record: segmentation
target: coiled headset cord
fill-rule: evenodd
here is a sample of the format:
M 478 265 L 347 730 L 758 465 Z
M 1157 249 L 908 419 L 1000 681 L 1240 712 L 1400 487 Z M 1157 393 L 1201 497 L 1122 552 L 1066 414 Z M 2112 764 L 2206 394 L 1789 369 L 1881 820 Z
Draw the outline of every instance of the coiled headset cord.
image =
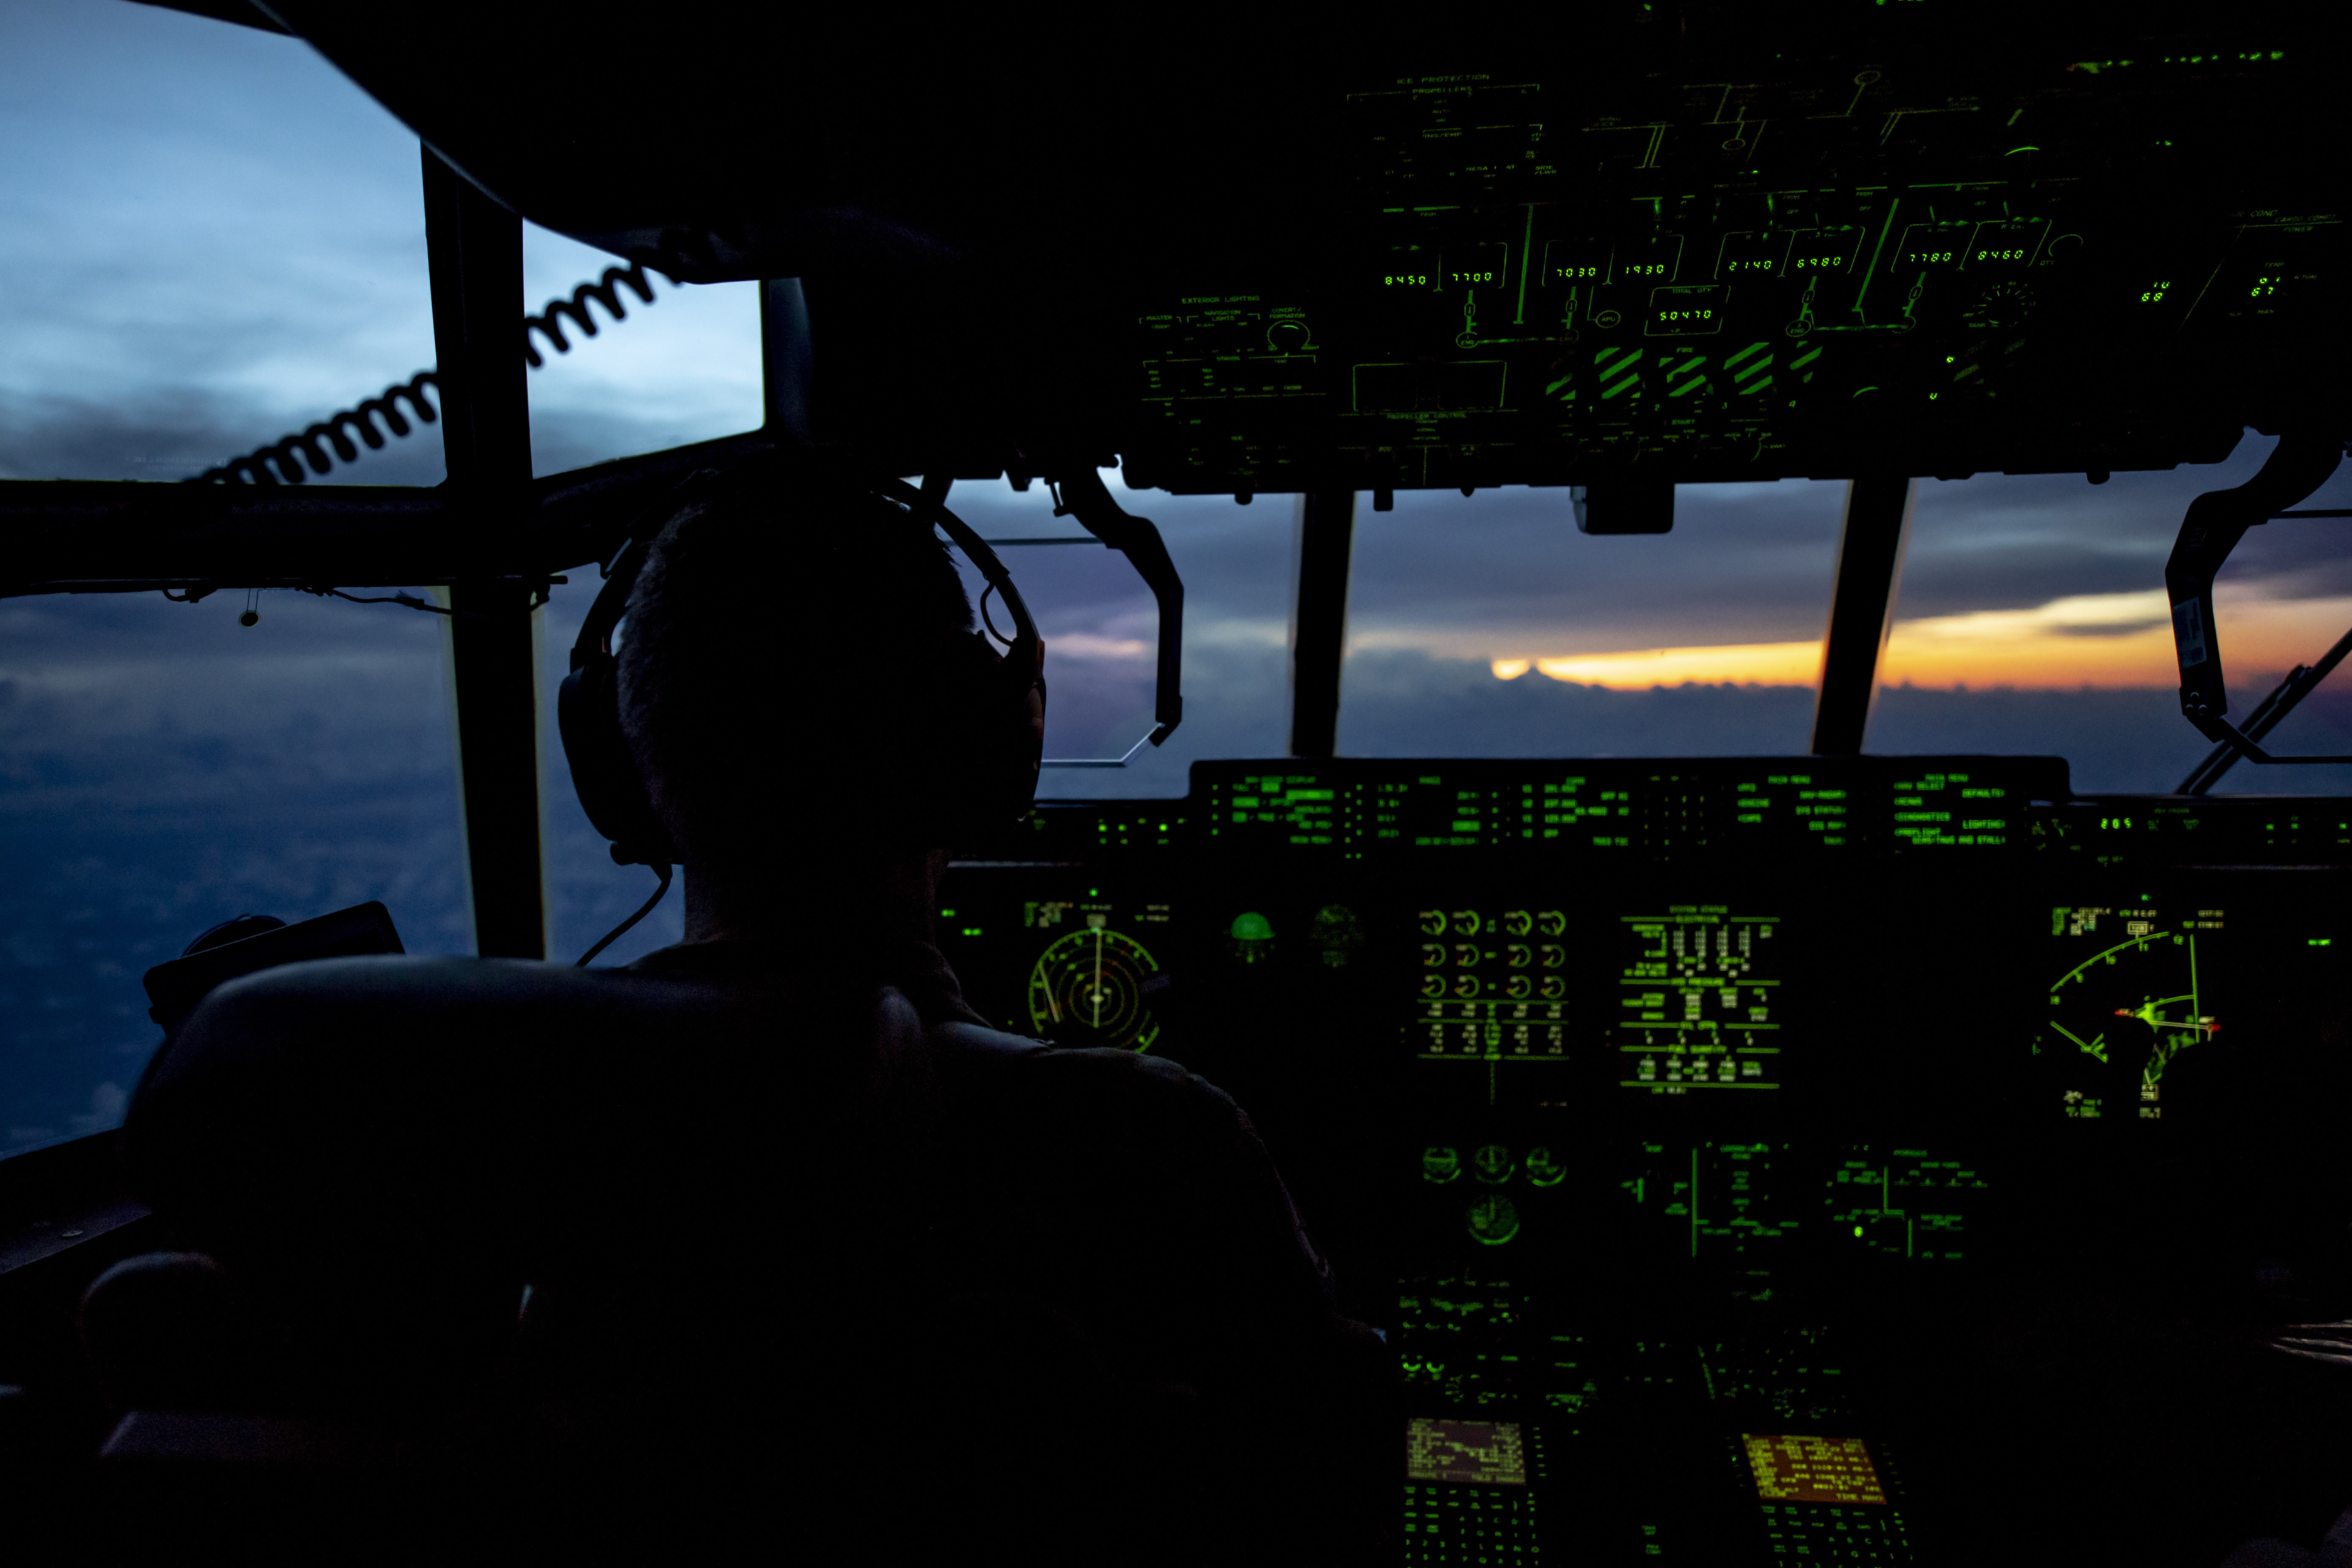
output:
M 418 423 L 436 424 L 438 412 L 423 395 L 428 385 L 438 395 L 439 384 L 436 371 L 425 371 L 318 424 L 193 477 L 189 483 L 300 484 L 305 481 L 304 461 L 312 474 L 327 475 L 337 458 L 348 466 L 360 456 L 352 436 L 373 451 L 386 446 L 385 433 L 405 438 L 413 428 L 398 405 L 404 399 Z M 562 326 L 568 318 L 584 338 L 597 336 L 600 329 L 586 305 L 592 300 L 601 302 L 614 321 L 626 320 L 627 311 L 618 289 L 625 284 L 647 307 L 656 300 L 646 262 L 640 260 L 626 268 L 608 268 L 598 280 L 581 283 L 569 297 L 551 300 L 541 312 L 523 319 L 523 352 L 527 365 L 535 370 L 546 363 L 532 337 L 534 331 L 545 337 L 557 353 L 567 353 L 571 346 Z M 656 267 L 649 268 L 676 288 L 677 278 Z

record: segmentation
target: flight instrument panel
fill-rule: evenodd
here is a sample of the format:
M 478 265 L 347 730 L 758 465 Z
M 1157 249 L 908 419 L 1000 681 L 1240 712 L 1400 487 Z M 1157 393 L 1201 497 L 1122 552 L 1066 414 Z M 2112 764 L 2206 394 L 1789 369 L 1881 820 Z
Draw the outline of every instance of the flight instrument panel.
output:
M 1406 1387 L 1401 1526 L 1409 1562 L 1929 1563 L 2145 1536 L 2149 1561 L 2210 1561 L 2265 1526 L 2228 1510 L 2346 1446 L 2279 1417 L 2280 1402 L 2318 1397 L 2247 1336 L 2262 1323 L 2340 1309 L 2352 1195 L 2320 1142 L 2281 1147 L 2333 1094 L 2344 1054 L 2352 809 L 2329 798 L 2075 797 L 2056 758 L 1959 757 L 1200 763 L 1185 799 L 1056 805 L 956 863 L 942 889 L 941 945 L 983 1015 L 1024 1035 L 1169 1057 L 1232 1091 L 1265 1133 L 1355 1316 L 1387 1331 Z M 2092 1443 L 2083 1423 L 2109 1420 L 2121 1387 L 2148 1417 Z M 2222 1452 L 2198 1434 L 2251 1420 L 2271 1436 Z

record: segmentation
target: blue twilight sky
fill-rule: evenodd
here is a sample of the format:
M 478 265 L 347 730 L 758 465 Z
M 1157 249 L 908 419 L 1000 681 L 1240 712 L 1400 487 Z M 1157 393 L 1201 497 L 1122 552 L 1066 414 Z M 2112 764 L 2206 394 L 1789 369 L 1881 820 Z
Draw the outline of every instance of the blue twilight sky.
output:
M 0 1153 L 110 1124 L 153 1041 L 137 977 L 207 924 L 250 909 L 295 919 L 382 897 L 414 952 L 470 948 L 438 618 L 273 593 L 250 631 L 235 624 L 247 596 L 0 600 Z M 0 477 L 176 480 L 404 380 L 434 361 L 415 139 L 299 41 L 117 0 L 9 0 L 0 22 Z M 1827 605 L 1842 486 L 1686 486 L 1668 537 L 1595 540 L 1576 534 L 1557 490 L 1399 496 L 1395 511 L 1360 517 L 1340 744 L 1358 754 L 1678 754 L 1802 751 L 1810 718 L 1809 664 Z M 2189 497 L 2249 474 L 2270 444 L 2251 436 L 2224 465 L 2087 486 L 2080 477 L 1986 478 L 1924 487 L 1898 611 L 1895 664 L 1924 675 L 1884 694 L 1869 737 L 1873 750 L 2063 751 L 2084 789 L 2166 789 L 2203 752 L 2147 665 L 2149 593 Z M 1192 758 L 1282 752 L 1295 524 L 1290 500 L 1125 495 L 1124 505 L 1160 522 L 1188 586 L 1187 721 L 1174 742 L 1124 773 L 1065 773 L 1057 793 L 1181 794 Z M 530 378 L 535 461 L 541 473 L 750 427 L 760 422 L 755 297 L 747 284 L 674 289 Z M 1020 552 L 1013 563 L 1054 647 L 1054 755 L 1116 753 L 1148 728 L 1152 606 L 1118 556 L 1079 546 Z M 2249 684 L 2318 652 L 2352 616 L 2352 579 L 2326 524 L 2258 533 L 2231 565 Z M 570 797 L 550 723 L 543 750 L 552 952 L 577 952 L 643 896 L 645 874 L 612 867 Z M 530 229 L 521 312 L 599 273 L 612 258 Z M 960 486 L 956 503 L 989 536 L 1060 533 L 1045 495 Z M 433 484 L 442 473 L 431 430 L 334 473 L 331 481 Z M 2352 751 L 2352 709 L 2323 695 L 2279 737 L 2292 749 Z M 1752 678 L 1654 685 L 1633 658 L 1692 648 Z M 541 615 L 547 681 L 554 679 L 589 593 L 575 584 Z M 675 902 L 608 955 L 622 963 L 677 934 Z M 1602 674 L 1498 679 L 1508 660 L 1559 660 Z M 2311 504 L 2346 504 L 2352 475 Z

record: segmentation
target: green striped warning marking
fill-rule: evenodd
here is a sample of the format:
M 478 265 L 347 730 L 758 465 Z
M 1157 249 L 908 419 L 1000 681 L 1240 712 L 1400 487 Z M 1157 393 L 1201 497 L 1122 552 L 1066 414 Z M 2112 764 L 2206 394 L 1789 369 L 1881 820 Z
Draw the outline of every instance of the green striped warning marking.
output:
M 1638 348 L 1629 350 L 1604 348 L 1595 352 L 1595 364 L 1604 384 L 1601 388 L 1601 400 L 1612 400 L 1629 390 L 1638 390 L 1639 374 L 1635 367 L 1644 353 Z

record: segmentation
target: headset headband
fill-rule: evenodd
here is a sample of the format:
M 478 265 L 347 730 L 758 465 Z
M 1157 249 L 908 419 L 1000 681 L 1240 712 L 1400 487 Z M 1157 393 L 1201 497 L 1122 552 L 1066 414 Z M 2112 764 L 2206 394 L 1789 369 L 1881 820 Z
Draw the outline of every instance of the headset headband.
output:
M 655 536 L 679 513 L 786 459 L 809 461 L 805 455 L 779 448 L 757 455 L 727 469 L 700 469 L 631 523 L 626 542 L 604 569 L 605 583 L 583 620 L 569 660 L 569 668 L 579 669 L 593 651 L 611 656 L 610 636 L 626 613 L 627 598 Z M 915 518 L 942 529 L 1004 603 L 1015 625 L 1004 657 L 1008 663 L 1031 671 L 1042 668 L 1043 640 L 1012 575 L 990 545 L 942 501 L 895 478 L 866 480 L 844 479 L 844 488 L 858 488 L 902 505 Z

